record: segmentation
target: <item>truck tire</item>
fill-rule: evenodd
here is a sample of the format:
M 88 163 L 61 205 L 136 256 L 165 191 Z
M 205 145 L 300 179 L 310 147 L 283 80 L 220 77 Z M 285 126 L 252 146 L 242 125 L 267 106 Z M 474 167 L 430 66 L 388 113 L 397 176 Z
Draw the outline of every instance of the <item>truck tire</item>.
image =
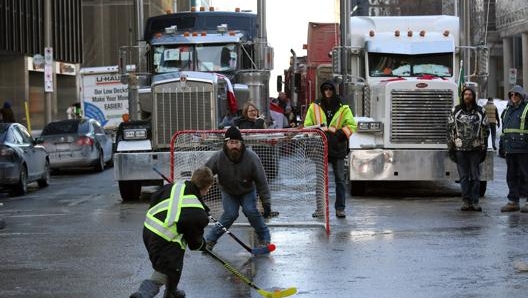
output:
M 366 182 L 364 181 L 350 181 L 350 194 L 353 196 L 361 196 L 365 195 L 366 189 Z
M 483 197 L 485 194 L 487 187 L 487 181 L 480 181 L 479 192 L 480 197 Z
M 142 185 L 140 181 L 118 181 L 119 189 L 121 197 L 123 201 L 123 202 L 138 201 L 140 197 L 141 193 L 141 189 Z

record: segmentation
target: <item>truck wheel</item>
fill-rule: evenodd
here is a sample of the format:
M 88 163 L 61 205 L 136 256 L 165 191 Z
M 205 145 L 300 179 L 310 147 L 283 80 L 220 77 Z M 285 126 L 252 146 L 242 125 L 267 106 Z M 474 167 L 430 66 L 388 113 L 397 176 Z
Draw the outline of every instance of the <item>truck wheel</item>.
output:
M 483 197 L 485 194 L 487 187 L 487 181 L 480 181 L 479 192 L 480 197 Z
M 118 181 L 119 189 L 122 200 L 125 202 L 135 201 L 139 200 L 141 193 L 141 187 L 142 185 L 140 181 Z
M 362 181 L 350 181 L 350 194 L 353 196 L 361 196 L 365 195 L 366 189 L 366 182 Z

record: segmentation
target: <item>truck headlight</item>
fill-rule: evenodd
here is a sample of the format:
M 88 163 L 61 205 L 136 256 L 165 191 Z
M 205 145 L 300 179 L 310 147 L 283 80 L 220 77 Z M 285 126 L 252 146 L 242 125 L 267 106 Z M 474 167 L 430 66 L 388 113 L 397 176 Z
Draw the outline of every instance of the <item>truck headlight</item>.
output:
M 358 122 L 357 131 L 358 132 L 381 132 L 383 127 L 382 123 L 380 122 Z
M 147 139 L 147 129 L 145 128 L 135 128 L 133 129 L 125 129 L 123 133 L 125 141 L 126 140 L 138 140 Z

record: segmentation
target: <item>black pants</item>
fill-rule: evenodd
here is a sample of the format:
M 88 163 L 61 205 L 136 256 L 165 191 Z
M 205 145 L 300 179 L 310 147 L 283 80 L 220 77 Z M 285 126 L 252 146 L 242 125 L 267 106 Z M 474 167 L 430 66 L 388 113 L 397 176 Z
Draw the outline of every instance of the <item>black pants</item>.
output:
M 489 123 L 489 125 L 491 136 L 491 140 L 493 149 L 495 150 L 497 149 L 496 146 L 495 141 L 496 143 L 496 123 Z
M 507 197 L 509 201 L 518 202 L 522 193 L 526 191 L 526 186 L 528 174 L 528 153 L 510 153 L 506 155 L 507 173 L 506 178 L 509 190 Z
M 176 290 L 182 273 L 185 250 L 182 249 L 178 243 L 166 241 L 149 230 L 144 227 L 143 236 L 144 243 L 149 255 L 150 260 L 154 269 L 159 272 L 167 275 L 168 281 L 166 286 L 168 291 L 172 292 Z

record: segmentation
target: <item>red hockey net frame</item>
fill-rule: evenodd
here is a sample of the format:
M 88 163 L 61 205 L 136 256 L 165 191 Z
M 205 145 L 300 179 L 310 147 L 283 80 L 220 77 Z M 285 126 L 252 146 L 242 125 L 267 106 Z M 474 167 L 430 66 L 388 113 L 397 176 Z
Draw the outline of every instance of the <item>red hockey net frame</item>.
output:
M 328 200 L 328 149 L 326 136 L 320 129 L 260 129 L 258 130 L 241 130 L 245 146 L 257 153 L 265 170 L 271 194 L 272 211 L 278 211 L 279 215 L 266 221 L 269 226 L 323 226 L 328 234 L 330 233 Z M 170 159 L 170 180 L 175 181 L 189 179 L 195 169 L 204 165 L 207 160 L 217 151 L 223 150 L 225 130 L 186 130 L 176 132 L 171 138 Z M 216 218 L 220 218 L 222 211 L 221 195 L 218 186 L 214 185 L 204 198 L 205 202 L 211 210 L 211 215 Z M 318 209 L 317 218 L 311 215 Z M 240 222 L 243 216 L 234 223 Z M 260 199 L 258 205 L 260 209 Z

